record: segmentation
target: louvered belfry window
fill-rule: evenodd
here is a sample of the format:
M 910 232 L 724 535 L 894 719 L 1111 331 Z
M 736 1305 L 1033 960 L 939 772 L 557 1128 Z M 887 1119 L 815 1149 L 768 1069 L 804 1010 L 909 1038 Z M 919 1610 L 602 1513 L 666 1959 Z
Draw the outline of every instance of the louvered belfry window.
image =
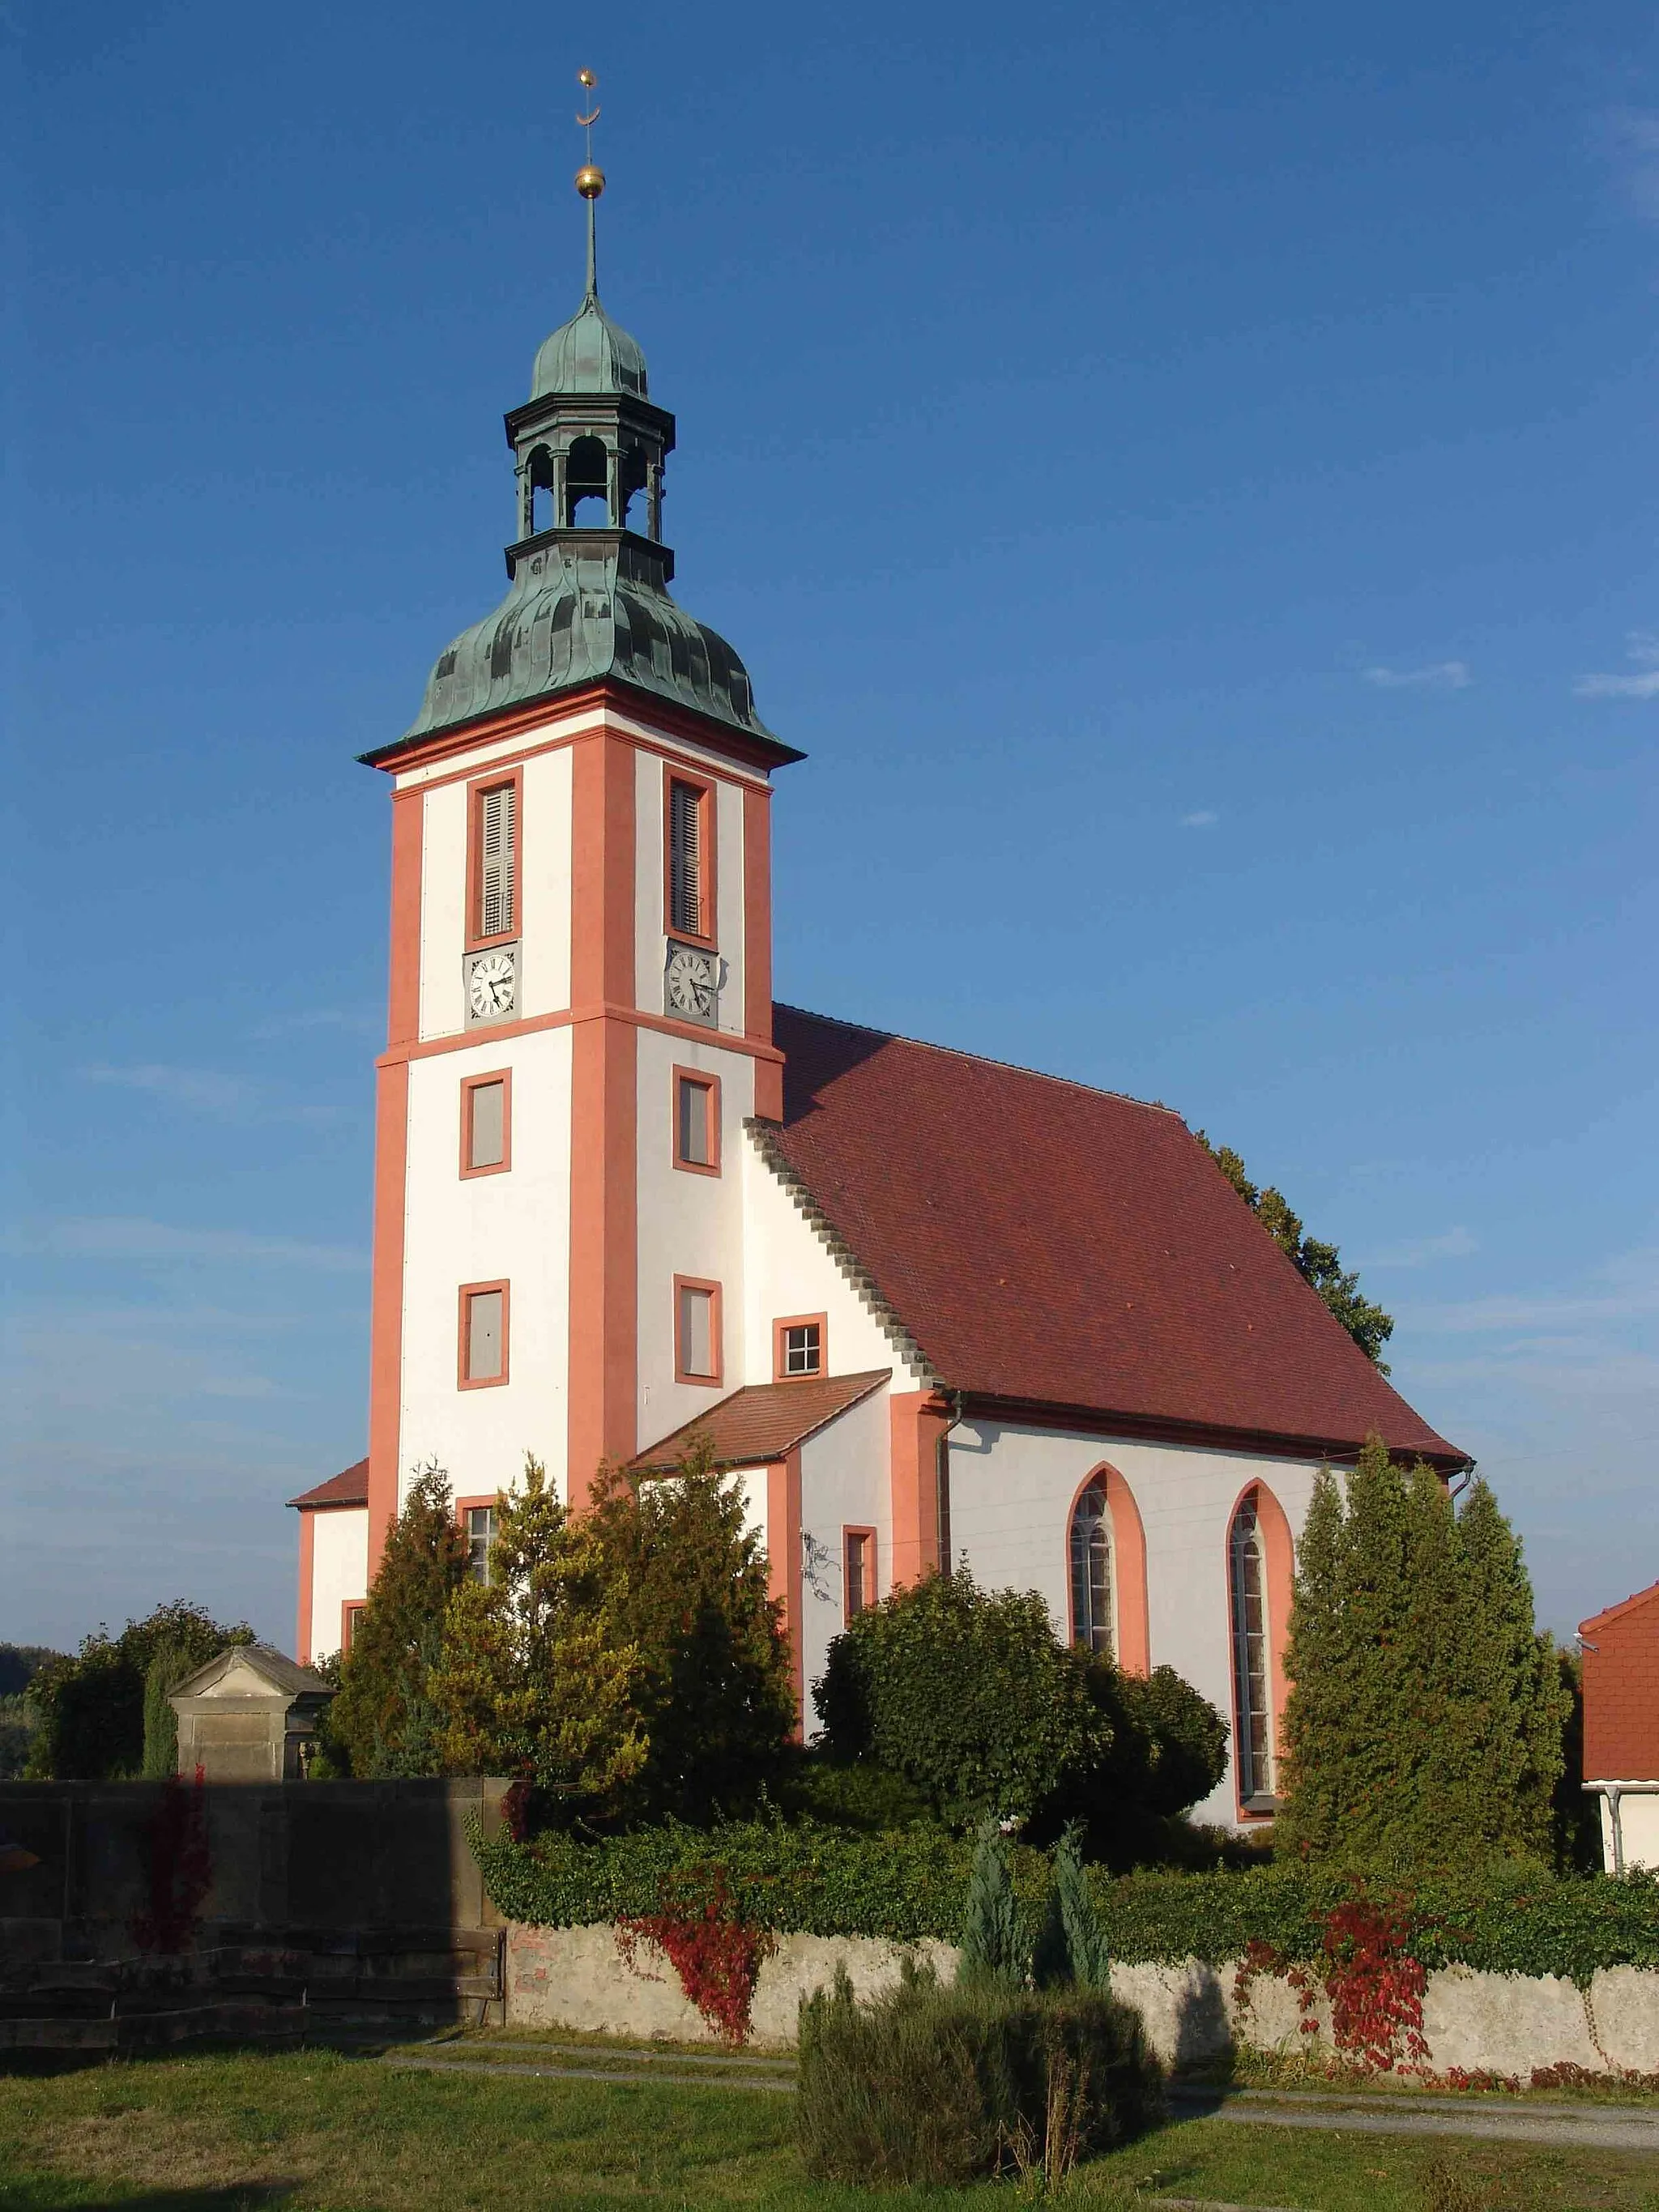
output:
M 493 939 L 511 933 L 515 927 L 516 897 L 516 787 L 508 784 L 483 792 L 479 804 L 478 935 Z
M 670 837 L 671 929 L 693 937 L 707 935 L 703 916 L 704 855 L 703 851 L 704 793 L 696 787 L 676 781 L 671 783 Z

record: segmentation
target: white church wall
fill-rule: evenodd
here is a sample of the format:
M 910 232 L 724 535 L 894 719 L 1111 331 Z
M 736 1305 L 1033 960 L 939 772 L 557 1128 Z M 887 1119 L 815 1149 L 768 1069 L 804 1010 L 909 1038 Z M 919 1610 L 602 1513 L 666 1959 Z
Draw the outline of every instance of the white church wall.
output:
M 422 1040 L 459 1032 L 465 1021 L 462 956 L 465 945 L 467 804 L 465 783 L 457 781 L 427 791 L 418 802 L 422 810 L 419 1009 Z
M 811 1684 L 823 1674 L 830 1641 L 845 1626 L 843 1530 L 848 1527 L 875 1529 L 878 1592 L 885 1595 L 890 1586 L 890 1427 L 888 1390 L 878 1388 L 801 1445 L 802 1615 L 800 1655 L 805 1704 L 805 1725 L 809 1736 L 817 1725 L 811 1698 Z
M 366 1507 L 315 1510 L 311 1513 L 313 1554 L 310 1659 L 314 1662 L 340 1650 L 343 1606 L 367 1596 L 368 1513 Z
M 638 1434 L 641 1449 L 708 1409 L 744 1379 L 744 1262 L 742 1182 L 743 1121 L 753 1109 L 753 1062 L 747 1055 L 720 1048 L 712 1031 L 707 1044 L 641 1028 L 637 1034 L 637 1212 L 639 1243 L 637 1348 Z M 673 1278 L 677 1274 L 719 1283 L 721 1289 L 722 1381 L 714 1387 L 675 1382 Z M 718 1076 L 720 1087 L 720 1175 L 708 1176 L 675 1168 L 673 1072 L 677 1065 Z
M 1136 1502 L 1145 1533 L 1151 1662 L 1170 1665 L 1216 1705 L 1231 1727 L 1233 1714 L 1226 1540 L 1234 1507 L 1247 1486 L 1265 1486 L 1282 1505 L 1295 1540 L 1299 1538 L 1316 1470 L 1313 1462 L 1275 1460 L 1195 1447 L 1156 1444 L 969 1422 L 952 1432 L 950 1447 L 951 1549 L 987 1586 L 1038 1589 L 1048 1604 L 1059 1633 L 1067 1633 L 1069 1515 L 1079 1486 L 1103 1463 L 1116 1468 Z M 1195 1820 L 1233 1825 L 1237 1807 L 1231 1771 L 1212 1796 L 1192 1811 Z
M 488 1493 L 518 1476 L 526 1449 L 541 1457 L 562 1489 L 568 1437 L 569 1176 L 572 1048 L 568 1027 L 499 1038 L 484 1034 L 477 1045 L 412 1061 L 410 1070 L 409 1143 L 399 1465 L 400 1497 L 407 1491 L 410 1468 L 436 1456 L 459 1496 Z M 512 1166 L 507 1173 L 463 1178 L 459 1172 L 462 1078 L 501 1067 L 512 1068 Z M 461 1389 L 458 1367 L 460 1285 L 504 1279 L 508 1283 L 508 1381 L 499 1387 Z
M 884 1328 L 746 1136 L 741 1146 L 747 1254 L 744 1370 L 735 1380 L 751 1384 L 773 1380 L 773 1322 L 791 1315 L 823 1313 L 828 1330 L 828 1372 L 837 1375 L 884 1369 L 892 1373 L 896 1389 L 921 1389 L 927 1378 L 909 1367 Z
M 567 745 L 532 757 L 524 764 L 521 837 L 522 865 L 522 1012 L 527 1018 L 565 1009 L 570 1000 L 573 752 Z

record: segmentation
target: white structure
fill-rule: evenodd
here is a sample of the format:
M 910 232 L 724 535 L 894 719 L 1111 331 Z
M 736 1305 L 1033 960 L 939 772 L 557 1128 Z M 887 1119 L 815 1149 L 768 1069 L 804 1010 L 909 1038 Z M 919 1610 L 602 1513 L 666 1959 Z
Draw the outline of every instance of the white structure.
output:
M 769 815 L 775 774 L 799 757 L 759 722 L 741 662 L 667 596 L 673 558 L 659 541 L 661 473 L 673 420 L 648 402 L 643 356 L 599 308 L 591 274 L 581 310 L 541 349 L 532 401 L 507 417 L 520 497 L 507 599 L 440 658 L 414 729 L 368 757 L 391 781 L 393 850 L 389 1036 L 380 1065 L 369 1457 L 302 1499 L 301 1657 L 338 1647 L 413 1470 L 435 1459 L 483 1553 L 492 1501 L 533 1450 L 578 1508 L 602 1457 L 672 1468 L 697 1427 L 744 1476 L 793 1638 L 803 1697 L 848 1614 L 933 1567 L 965 1559 L 982 1583 L 1040 1589 L 1060 1628 L 1140 1669 L 1170 1662 L 1233 1718 L 1237 1758 L 1205 1816 L 1240 1820 L 1269 1813 L 1293 1545 L 1320 1460 L 1350 1461 L 1369 1430 L 1449 1469 L 1464 1462 L 1391 1391 L 1170 1111 L 773 1006 Z

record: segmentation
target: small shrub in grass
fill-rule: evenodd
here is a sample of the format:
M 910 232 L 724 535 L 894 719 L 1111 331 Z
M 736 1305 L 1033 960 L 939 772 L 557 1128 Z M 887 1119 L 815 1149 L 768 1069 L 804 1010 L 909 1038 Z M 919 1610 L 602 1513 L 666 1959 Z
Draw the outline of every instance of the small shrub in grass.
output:
M 907 1967 L 898 1985 L 875 1999 L 859 2002 L 843 1970 L 830 1991 L 819 1990 L 801 2005 L 796 2136 L 806 2169 L 816 2179 L 875 2185 L 956 2185 L 1010 2167 L 1057 2181 L 1081 2158 L 1103 2152 L 1145 2128 L 1159 2107 L 1158 2078 L 1134 2013 L 1099 1992 L 1067 1989 L 1037 1992 L 981 1983 L 942 1987 L 931 1971 Z

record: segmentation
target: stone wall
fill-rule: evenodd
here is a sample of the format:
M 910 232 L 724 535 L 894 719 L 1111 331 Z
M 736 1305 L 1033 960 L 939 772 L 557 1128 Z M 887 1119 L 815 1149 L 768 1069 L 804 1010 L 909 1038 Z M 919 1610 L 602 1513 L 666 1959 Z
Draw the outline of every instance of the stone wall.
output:
M 365 1783 L 205 1784 L 201 1792 L 212 1880 L 199 1917 L 198 1946 L 244 1940 L 250 1934 L 300 1929 L 342 1934 L 488 1929 L 500 1925 L 464 1831 L 470 1813 L 495 1830 L 504 1784 L 474 1780 Z M 161 1809 L 168 1785 L 157 1783 L 0 1783 L 0 1831 L 39 1863 L 0 1875 L 0 1961 L 8 1966 L 117 1960 L 134 1953 L 133 1923 L 149 1905 Z
M 1597 1972 L 1587 1995 L 1563 1978 L 1510 1977 L 1454 1967 L 1430 1974 L 1423 2015 L 1431 2067 L 1526 2076 L 1534 2069 L 1569 2063 L 1592 2071 L 1659 2072 L 1659 1973 L 1623 1967 Z M 694 2043 L 714 2039 L 683 1992 L 672 1966 L 649 1945 L 641 1944 L 630 1967 L 608 1925 L 556 1929 L 513 1925 L 507 1931 L 506 2012 L 509 2027 L 560 2028 Z M 1232 2007 L 1233 1967 L 1120 1964 L 1113 1966 L 1113 1991 L 1140 2012 L 1151 2045 L 1165 2062 L 1191 2065 L 1225 2053 L 1237 2034 L 1253 2048 L 1292 2051 L 1330 2048 L 1328 2007 L 1318 2006 L 1319 2038 L 1302 2035 L 1297 1997 L 1283 1983 L 1258 1976 L 1241 2021 Z M 875 1939 L 787 1936 L 761 1967 L 753 2009 L 754 2041 L 782 2047 L 794 2041 L 798 2002 L 844 1966 L 860 1994 L 872 1994 L 896 1981 L 903 1956 L 931 1960 L 947 1978 L 958 1956 L 952 1946 L 932 1941 L 908 1947 Z

